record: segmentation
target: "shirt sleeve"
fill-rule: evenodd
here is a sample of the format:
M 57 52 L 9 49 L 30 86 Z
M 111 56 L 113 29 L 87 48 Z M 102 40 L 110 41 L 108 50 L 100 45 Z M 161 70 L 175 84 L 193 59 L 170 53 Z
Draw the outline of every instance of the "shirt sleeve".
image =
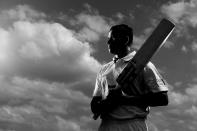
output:
M 144 78 L 145 84 L 147 87 L 148 92 L 156 93 L 157 92 L 168 91 L 168 87 L 167 83 L 160 74 L 154 65 L 153 65 L 150 61 L 144 69 Z
M 99 75 L 97 75 L 96 82 L 95 83 L 95 87 L 93 92 L 93 96 L 102 96 L 102 91 L 101 82 L 99 78 Z

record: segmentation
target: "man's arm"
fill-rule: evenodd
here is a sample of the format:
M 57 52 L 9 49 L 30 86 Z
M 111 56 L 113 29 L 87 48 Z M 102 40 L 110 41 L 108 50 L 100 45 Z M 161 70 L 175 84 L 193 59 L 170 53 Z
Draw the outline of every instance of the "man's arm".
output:
M 158 92 L 156 93 L 149 93 L 144 95 L 136 96 L 122 96 L 121 98 L 122 104 L 138 106 L 144 106 L 142 107 L 151 106 L 153 107 L 158 106 L 164 106 L 168 105 L 168 97 L 167 92 Z
M 127 104 L 127 99 L 130 100 L 130 104 L 132 102 L 137 105 L 138 104 L 140 104 L 150 106 L 164 106 L 168 105 L 168 93 L 167 95 L 168 89 L 168 85 L 167 83 L 160 74 L 157 70 L 155 66 L 150 62 L 149 62 L 142 72 L 142 76 L 139 76 L 143 78 L 141 82 L 145 84 L 143 85 L 146 91 L 148 92 L 142 95 L 136 96 L 132 98 L 132 96 L 126 96 L 124 99 Z
M 101 112 L 101 103 L 102 97 L 100 96 L 94 96 L 91 101 L 90 106 L 91 106 L 91 110 L 93 114 L 97 114 Z

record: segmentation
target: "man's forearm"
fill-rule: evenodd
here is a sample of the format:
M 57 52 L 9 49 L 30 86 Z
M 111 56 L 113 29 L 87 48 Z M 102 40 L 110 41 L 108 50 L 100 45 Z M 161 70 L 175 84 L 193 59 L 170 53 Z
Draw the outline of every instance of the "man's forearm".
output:
M 164 106 L 168 105 L 168 97 L 167 92 L 159 92 L 157 93 L 149 93 L 144 95 L 138 96 L 133 96 L 135 97 L 131 96 L 132 97 L 128 96 L 123 96 L 122 99 L 122 103 L 127 105 L 142 106 L 153 106 L 151 107 L 158 106 Z

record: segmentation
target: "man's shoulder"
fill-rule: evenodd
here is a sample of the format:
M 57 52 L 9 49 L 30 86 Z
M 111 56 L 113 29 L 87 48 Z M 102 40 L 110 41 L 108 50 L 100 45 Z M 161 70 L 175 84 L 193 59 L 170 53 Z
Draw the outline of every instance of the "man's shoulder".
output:
M 152 62 L 149 62 L 145 68 L 144 69 L 144 75 L 145 73 L 147 77 L 148 76 L 154 75 L 156 77 L 154 78 L 161 79 L 163 78 L 160 73 L 159 71 Z
M 157 68 L 155 66 L 152 62 L 148 62 L 148 63 L 145 68 L 145 70 L 148 69 L 155 70 Z
M 152 62 L 148 62 L 146 66 L 144 68 L 143 73 L 146 74 L 150 74 L 155 73 L 153 74 L 158 74 L 158 71 L 154 64 Z

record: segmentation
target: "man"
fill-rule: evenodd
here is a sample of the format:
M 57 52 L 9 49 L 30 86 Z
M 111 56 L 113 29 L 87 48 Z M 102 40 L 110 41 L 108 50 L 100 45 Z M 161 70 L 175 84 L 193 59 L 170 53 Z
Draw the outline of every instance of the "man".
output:
M 108 48 L 110 53 L 114 55 L 114 60 L 102 66 L 100 72 L 98 73 L 91 103 L 91 109 L 95 116 L 100 115 L 101 120 L 102 118 L 101 124 L 98 130 L 101 131 L 147 131 L 146 120 L 147 116 L 149 113 L 149 107 L 162 106 L 168 105 L 168 98 L 167 93 L 168 89 L 166 83 L 157 70 L 154 65 L 150 61 L 147 65 L 134 81 L 125 84 L 123 88 L 118 88 L 124 85 L 117 85 L 116 80 L 118 76 L 127 64 L 130 59 L 132 59 L 136 52 L 132 47 L 133 39 L 133 32 L 132 28 L 124 24 L 120 24 L 111 27 L 108 38 Z

